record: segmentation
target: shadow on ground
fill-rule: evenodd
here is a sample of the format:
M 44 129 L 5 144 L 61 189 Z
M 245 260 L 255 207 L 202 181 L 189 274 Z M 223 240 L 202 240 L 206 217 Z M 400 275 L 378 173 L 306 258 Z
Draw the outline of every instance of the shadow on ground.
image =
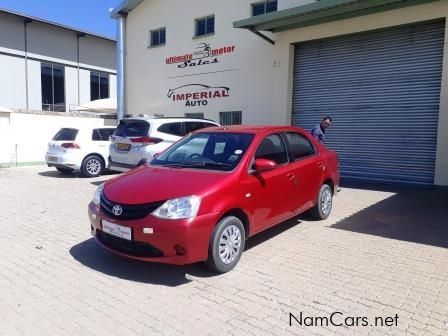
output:
M 371 184 L 347 183 L 343 187 L 350 188 L 391 192 L 392 196 L 366 208 L 343 220 L 331 226 L 332 228 L 373 235 L 387 238 L 441 247 L 448 248 L 448 188 L 439 188 L 435 187 L 427 188 L 401 187 Z
M 83 176 L 80 171 L 74 171 L 70 173 L 66 174 L 61 173 L 56 170 L 46 170 L 48 171 L 43 171 L 38 173 L 40 176 L 58 178 L 69 178 L 67 179 L 74 178 L 89 178 Z M 119 174 L 117 172 L 113 171 L 106 170 L 100 175 L 103 177 L 111 176 Z M 103 182 L 98 182 L 99 185 Z M 95 182 L 92 183 L 95 184 Z
M 198 277 L 211 277 L 220 275 L 211 271 L 202 263 L 198 263 L 184 266 L 169 265 L 138 261 L 114 255 L 98 245 L 93 238 L 92 238 L 74 246 L 70 249 L 70 253 L 75 260 L 92 269 L 105 274 L 123 279 L 144 283 L 162 285 L 172 287 L 178 286 L 191 282 L 187 275 L 192 275 Z M 254 236 L 247 240 L 245 250 L 248 250 L 280 234 L 301 223 L 300 218 L 296 217 Z
M 92 238 L 74 246 L 69 250 L 73 258 L 85 266 L 102 273 L 119 278 L 137 282 L 173 287 L 185 284 L 191 281 L 188 277 L 189 274 L 194 276 L 203 277 L 209 277 L 217 275 L 209 270 L 201 263 L 183 266 L 169 265 L 145 262 L 129 259 L 112 254 L 97 244 L 93 238 Z

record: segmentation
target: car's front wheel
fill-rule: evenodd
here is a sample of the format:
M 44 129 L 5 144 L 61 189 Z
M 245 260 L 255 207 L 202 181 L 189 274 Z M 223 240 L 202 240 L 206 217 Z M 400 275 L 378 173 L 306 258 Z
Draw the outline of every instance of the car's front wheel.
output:
M 331 187 L 327 184 L 323 184 L 320 189 L 318 195 L 317 201 L 315 207 L 311 211 L 312 216 L 319 220 L 323 220 L 327 218 L 330 214 L 332 209 L 333 193 Z
M 104 168 L 104 164 L 102 159 L 96 155 L 89 155 L 83 160 L 81 168 L 81 172 L 83 176 L 90 177 L 96 177 L 100 175 L 103 172 Z
M 245 243 L 245 233 L 243 224 L 239 218 L 233 216 L 229 216 L 220 220 L 214 229 L 211 238 L 209 246 L 209 256 L 206 264 L 213 270 L 222 273 L 228 272 L 234 268 L 238 262 L 244 249 Z

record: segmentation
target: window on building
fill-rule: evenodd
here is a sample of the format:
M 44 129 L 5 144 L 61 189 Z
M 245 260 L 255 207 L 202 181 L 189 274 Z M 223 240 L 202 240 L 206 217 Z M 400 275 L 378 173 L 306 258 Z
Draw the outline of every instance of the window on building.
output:
M 109 76 L 108 74 L 99 72 L 91 71 L 90 74 L 90 97 L 91 101 L 99 99 L 102 99 L 109 98 Z
M 195 20 L 196 24 L 195 36 L 202 36 L 214 33 L 215 32 L 214 25 L 215 27 L 215 22 L 214 15 L 202 18 L 200 18 Z
M 55 111 L 64 112 L 66 111 L 65 96 L 65 72 L 63 66 L 45 63 L 41 63 L 41 79 L 42 101 L 42 110 L 49 111 Z
M 158 28 L 160 29 L 152 30 L 150 33 L 150 46 L 156 46 L 165 45 L 166 43 L 166 28 Z
M 184 113 L 185 117 L 190 118 L 199 119 L 203 119 L 204 117 L 204 113 Z
M 259 2 L 252 4 L 252 16 L 256 16 L 266 14 L 268 13 L 277 11 L 277 0 L 269 0 L 265 1 Z
M 240 111 L 232 111 L 230 112 L 220 112 L 220 123 L 222 126 L 231 125 L 238 125 L 242 124 L 242 112 Z

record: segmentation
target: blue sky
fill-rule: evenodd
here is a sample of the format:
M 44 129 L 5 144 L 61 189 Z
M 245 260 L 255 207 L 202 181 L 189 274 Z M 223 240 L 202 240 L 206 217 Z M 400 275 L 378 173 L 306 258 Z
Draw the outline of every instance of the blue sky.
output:
M 115 38 L 115 21 L 109 17 L 109 9 L 117 6 L 122 0 L 0 0 L 0 8 L 19 12 L 54 22 L 110 37 Z

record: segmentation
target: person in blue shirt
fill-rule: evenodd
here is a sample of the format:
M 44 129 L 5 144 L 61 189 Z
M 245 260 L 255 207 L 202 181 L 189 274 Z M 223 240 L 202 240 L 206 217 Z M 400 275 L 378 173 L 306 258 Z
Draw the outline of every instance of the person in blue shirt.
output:
M 321 144 L 324 144 L 325 140 L 325 135 L 326 129 L 330 127 L 332 120 L 333 119 L 329 116 L 324 116 L 320 124 L 316 125 L 311 131 L 312 136 L 318 140 Z

